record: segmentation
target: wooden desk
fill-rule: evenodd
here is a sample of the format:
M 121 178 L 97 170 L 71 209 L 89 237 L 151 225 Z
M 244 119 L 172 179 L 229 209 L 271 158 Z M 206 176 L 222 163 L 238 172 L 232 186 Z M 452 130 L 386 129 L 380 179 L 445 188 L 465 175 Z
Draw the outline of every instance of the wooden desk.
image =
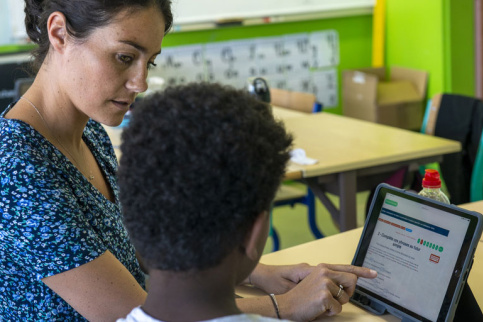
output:
M 482 236 L 476 251 L 475 256 L 474 263 L 469 276 L 468 282 L 473 293 L 478 302 L 480 308 L 483 308 L 483 288 L 480 286 L 483 281 L 483 236 Z M 483 201 L 476 201 L 478 202 L 467 203 L 458 206 L 464 208 L 468 210 L 475 211 L 483 214 Z
M 415 168 L 422 164 L 440 161 L 443 154 L 460 151 L 461 147 L 459 142 L 454 141 L 342 116 L 323 112 L 310 115 L 284 119 L 285 126 L 295 137 L 294 147 L 304 149 L 308 157 L 318 159 L 318 164 L 307 166 L 298 166 L 302 171 L 303 182 L 307 183 L 331 214 L 335 222 L 343 232 L 356 227 L 356 192 L 370 189 L 386 179 L 392 172 L 405 166 Z M 327 191 L 340 196 L 340 205 L 338 210 L 326 196 Z
M 284 121 L 292 118 L 307 117 L 315 114 L 305 113 L 298 111 L 276 106 L 272 106 L 272 110 L 274 117 L 278 119 Z M 289 163 L 287 169 L 285 176 L 285 180 L 294 180 L 302 178 L 302 172 L 303 168 L 299 165 L 293 163 Z
M 479 201 L 459 205 L 459 207 L 469 210 L 478 212 L 482 214 L 483 214 L 483 200 Z
M 276 106 L 272 106 L 272 111 L 274 115 L 277 119 L 284 120 L 292 118 L 305 117 L 312 115 L 313 114 L 309 114 Z M 122 128 L 118 127 L 111 127 L 103 125 L 110 138 L 112 143 L 118 160 L 120 159 L 121 153 L 120 149 Z M 289 164 L 285 178 L 288 179 L 293 180 L 302 178 L 302 171 L 301 167 L 295 164 Z
M 121 140 L 122 128 L 118 127 L 112 127 L 104 125 L 103 126 L 109 136 L 110 139 L 112 144 L 118 161 L 120 160 L 121 154 L 120 148 L 121 142 Z
M 307 116 L 313 114 L 310 114 L 298 111 L 285 108 L 276 106 L 272 106 L 272 111 L 274 116 L 279 119 L 284 120 L 291 118 L 302 117 Z
M 362 227 L 349 231 L 320 239 L 300 245 L 262 256 L 261 263 L 276 265 L 294 264 L 304 262 L 314 265 L 321 263 L 342 264 L 349 264 L 351 263 L 362 232 Z M 328 318 L 324 318 L 324 321 L 401 321 L 397 318 L 390 315 L 376 316 L 350 303 L 346 303 L 343 307 L 342 313 L 336 316 Z M 481 307 L 483 307 L 483 288 L 480 287 L 483 280 L 483 241 L 480 241 L 479 245 L 476 250 L 474 263 L 468 281 L 474 295 Z M 239 294 L 246 296 L 252 294 L 260 294 L 246 288 L 239 288 Z M 483 207 L 483 201 L 477 205 L 473 204 L 461 205 L 468 209 L 474 209 L 474 207 Z
M 449 140 L 373 123 L 323 112 L 322 113 L 308 114 L 276 107 L 272 107 L 275 117 L 283 120 L 288 130 L 293 133 L 295 138 L 294 147 L 304 149 L 308 157 L 320 160 L 317 164 L 309 166 L 302 166 L 290 162 L 285 179 L 300 179 L 307 184 L 330 212 L 334 221 L 342 231 L 356 228 L 356 192 L 370 189 L 383 181 L 392 172 L 404 166 L 410 166 L 414 168 L 422 164 L 440 161 L 443 154 L 461 150 L 459 142 Z M 117 157 L 120 158 L 120 128 L 112 128 L 105 126 L 114 146 Z M 339 209 L 334 205 L 326 196 L 326 191 L 340 196 Z
M 362 232 L 362 228 L 352 230 L 327 237 L 262 256 L 261 262 L 266 264 L 277 265 L 295 264 L 304 262 L 312 265 L 316 265 L 320 263 L 339 264 L 349 264 L 351 263 Z M 356 306 L 351 303 L 347 303 L 343 308 L 342 312 L 334 317 L 326 317 L 322 321 L 356 321 L 360 322 L 385 321 L 401 321 L 392 315 L 376 316 Z M 248 296 L 255 293 L 249 293 L 246 288 L 240 288 L 239 294 L 243 296 Z M 259 292 L 254 294 L 260 295 Z

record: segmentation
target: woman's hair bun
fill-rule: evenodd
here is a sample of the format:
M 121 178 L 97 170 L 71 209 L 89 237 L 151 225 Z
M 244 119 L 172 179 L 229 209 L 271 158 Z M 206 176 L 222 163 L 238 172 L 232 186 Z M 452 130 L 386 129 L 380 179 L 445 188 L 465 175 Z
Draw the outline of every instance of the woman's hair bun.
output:
M 25 16 L 25 23 L 26 31 L 30 39 L 35 43 L 39 43 L 41 33 L 42 33 L 40 21 L 42 16 L 43 10 L 43 6 L 44 0 L 25 0 L 25 10 L 24 8 Z

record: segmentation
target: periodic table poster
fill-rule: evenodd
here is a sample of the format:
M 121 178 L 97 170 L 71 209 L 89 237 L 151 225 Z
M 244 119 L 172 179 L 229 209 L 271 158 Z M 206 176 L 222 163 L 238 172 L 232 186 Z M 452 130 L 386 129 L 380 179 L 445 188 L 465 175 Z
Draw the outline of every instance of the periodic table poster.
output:
M 272 87 L 290 90 L 314 93 L 325 109 L 338 105 L 338 90 L 337 67 L 339 63 L 339 43 L 337 31 L 331 30 L 318 32 L 293 34 L 276 37 L 253 38 L 204 44 L 163 48 L 162 54 L 156 59 L 157 66 L 150 70 L 149 77 L 160 77 L 164 79 L 165 85 L 174 85 L 197 81 L 217 82 L 239 88 L 245 88 L 249 77 L 264 77 Z

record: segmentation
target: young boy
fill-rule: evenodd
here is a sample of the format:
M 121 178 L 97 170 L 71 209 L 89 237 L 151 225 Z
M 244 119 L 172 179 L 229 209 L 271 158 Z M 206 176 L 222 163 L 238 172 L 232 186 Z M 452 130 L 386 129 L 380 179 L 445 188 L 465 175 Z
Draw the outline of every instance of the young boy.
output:
M 123 207 L 124 221 L 135 247 L 142 257 L 150 275 L 148 296 L 143 306 L 134 309 L 125 321 L 200 321 L 204 320 L 229 321 L 272 321 L 258 315 L 242 314 L 235 301 L 235 287 L 246 280 L 260 259 L 269 231 L 269 211 L 272 200 L 284 174 L 292 140 L 281 123 L 274 120 L 269 106 L 244 92 L 214 84 L 191 84 L 186 86 L 174 87 L 145 99 L 134 109 L 130 124 L 123 134 L 122 154 L 119 173 L 120 196 Z M 330 315 L 340 312 L 340 305 L 347 302 L 357 279 L 356 275 L 370 277 L 369 271 L 339 266 L 333 268 L 357 273 L 336 272 L 326 267 L 313 268 L 306 265 L 291 271 L 294 297 L 284 302 L 297 307 L 303 315 L 295 319 L 308 320 L 324 313 Z M 287 317 L 289 304 L 280 313 L 276 296 L 262 297 L 265 305 L 269 304 L 272 316 Z M 295 300 L 303 301 L 300 305 Z

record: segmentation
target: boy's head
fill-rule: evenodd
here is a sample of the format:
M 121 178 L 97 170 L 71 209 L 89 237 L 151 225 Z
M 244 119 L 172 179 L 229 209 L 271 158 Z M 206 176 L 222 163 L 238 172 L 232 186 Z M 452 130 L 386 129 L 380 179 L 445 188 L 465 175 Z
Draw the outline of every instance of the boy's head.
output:
M 268 105 L 251 96 L 246 92 L 215 84 L 202 83 L 173 87 L 144 99 L 133 111 L 129 126 L 124 130 L 119 178 L 125 223 L 134 244 L 150 269 L 173 271 L 200 271 L 216 266 L 232 251 L 244 252 L 247 238 L 256 221 L 263 217 L 268 228 L 267 212 L 285 171 L 292 139 L 285 131 L 281 123 L 274 120 Z M 264 232 L 262 249 L 268 232 Z

